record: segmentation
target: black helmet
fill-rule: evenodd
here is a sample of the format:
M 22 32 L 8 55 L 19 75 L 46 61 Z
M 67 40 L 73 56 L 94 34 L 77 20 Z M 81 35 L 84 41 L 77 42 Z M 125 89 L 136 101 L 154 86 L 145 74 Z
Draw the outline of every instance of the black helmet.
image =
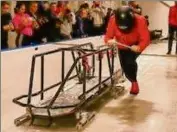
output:
M 135 22 L 135 16 L 132 9 L 130 7 L 126 6 L 121 6 L 123 7 L 118 8 L 115 14 L 116 22 L 118 26 L 118 27 L 121 31 L 128 32 L 132 29 L 135 23 L 134 20 Z

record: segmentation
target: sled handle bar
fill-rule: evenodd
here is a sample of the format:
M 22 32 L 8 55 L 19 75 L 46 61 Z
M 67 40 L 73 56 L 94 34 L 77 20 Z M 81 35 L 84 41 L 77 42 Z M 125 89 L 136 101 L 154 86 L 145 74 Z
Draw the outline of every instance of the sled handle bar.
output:
M 126 45 L 116 41 L 112 46 L 107 45 L 109 44 L 99 46 L 96 48 L 100 49 L 98 48 L 109 47 L 113 47 L 111 46 L 116 47 L 118 46 L 116 45 L 122 46 L 126 48 L 131 49 L 131 46 Z
M 100 49 L 106 47 L 104 48 L 109 48 L 112 47 L 110 48 L 115 48 L 117 52 L 119 50 L 117 46 L 120 45 L 118 46 L 122 46 L 126 48 L 131 49 L 131 47 L 127 45 L 117 42 L 114 42 L 116 43 L 112 43 L 114 44 L 109 46 L 108 44 L 99 46 L 97 48 L 99 51 Z

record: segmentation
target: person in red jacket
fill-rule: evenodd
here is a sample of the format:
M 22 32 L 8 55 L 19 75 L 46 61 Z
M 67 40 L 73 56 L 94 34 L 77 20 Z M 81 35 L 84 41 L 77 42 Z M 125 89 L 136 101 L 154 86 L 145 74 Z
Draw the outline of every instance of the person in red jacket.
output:
M 124 73 L 127 78 L 132 84 L 131 90 L 130 93 L 131 94 L 137 95 L 139 92 L 139 86 L 137 80 L 137 69 L 138 67 L 136 61 L 137 58 L 141 53 L 150 43 L 150 37 L 146 21 L 146 19 L 142 16 L 135 14 L 131 8 L 127 6 L 123 6 L 119 8 L 118 8 L 114 16 L 111 17 L 108 24 L 107 31 L 105 35 L 105 43 L 109 45 L 113 45 L 114 41 L 111 40 L 115 39 L 118 43 L 121 43 L 125 45 L 130 46 L 130 48 L 127 48 L 123 46 L 119 45 L 118 44 L 120 63 Z
M 169 17 L 169 39 L 168 46 L 168 50 L 167 54 L 171 54 L 172 46 L 174 35 L 175 31 L 176 33 L 176 37 L 177 35 L 177 1 L 175 1 L 175 5 L 171 7 L 170 6 Z M 177 40 L 176 42 L 176 55 L 177 53 Z

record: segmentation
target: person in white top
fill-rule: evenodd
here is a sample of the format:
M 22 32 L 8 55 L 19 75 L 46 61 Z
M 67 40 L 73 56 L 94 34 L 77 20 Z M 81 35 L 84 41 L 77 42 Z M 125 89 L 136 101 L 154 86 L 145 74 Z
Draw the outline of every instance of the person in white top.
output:
M 103 33 L 104 19 L 106 15 L 105 8 L 101 6 L 100 1 L 93 1 L 93 5 L 91 11 L 90 9 L 90 14 L 93 20 L 94 32 L 95 34 L 93 35 L 101 35 Z
M 65 13 L 64 17 L 63 18 L 63 22 L 61 24 L 60 29 L 60 33 L 63 39 L 72 39 L 72 35 L 71 35 L 73 31 L 72 28 L 73 24 L 75 23 L 75 19 L 72 14 L 70 10 L 67 10 Z

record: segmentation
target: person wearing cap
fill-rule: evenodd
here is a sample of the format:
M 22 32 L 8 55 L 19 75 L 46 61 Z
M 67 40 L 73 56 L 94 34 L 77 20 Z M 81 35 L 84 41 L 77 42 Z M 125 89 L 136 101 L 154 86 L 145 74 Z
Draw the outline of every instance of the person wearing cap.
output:
M 130 92 L 130 94 L 137 95 L 139 92 L 139 87 L 137 79 L 137 74 L 138 66 L 136 61 L 137 57 L 141 54 L 150 43 L 150 37 L 147 25 L 146 19 L 142 16 L 138 15 L 128 6 L 122 6 L 115 11 L 115 15 L 110 18 L 104 40 L 107 45 L 111 46 L 115 44 L 115 40 L 116 40 L 119 51 L 119 53 L 120 63 L 124 73 L 127 78 L 132 84 Z M 124 44 L 126 46 L 119 45 L 118 43 Z

